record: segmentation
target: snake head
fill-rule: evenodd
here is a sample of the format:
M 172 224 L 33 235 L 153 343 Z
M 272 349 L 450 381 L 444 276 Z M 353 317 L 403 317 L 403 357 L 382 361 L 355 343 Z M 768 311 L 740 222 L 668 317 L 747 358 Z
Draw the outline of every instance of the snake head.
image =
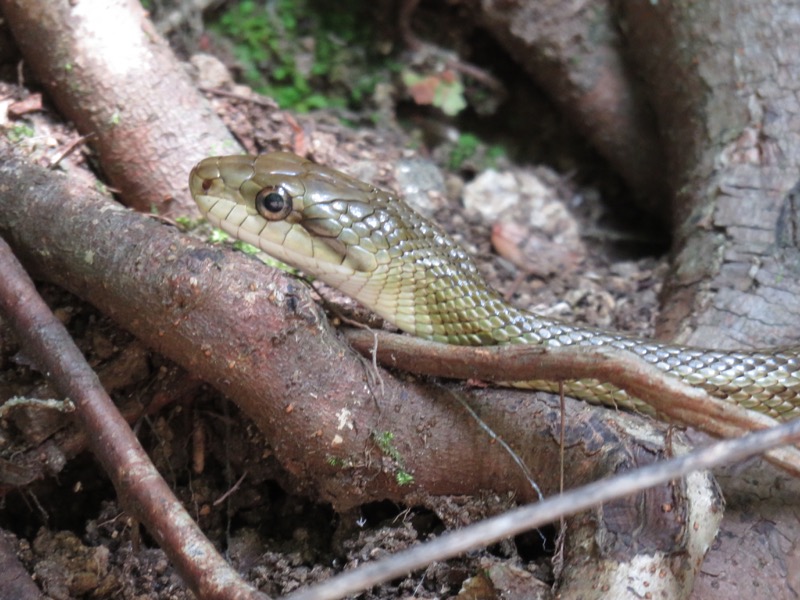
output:
M 468 255 L 446 234 L 393 195 L 347 175 L 289 153 L 279 152 L 256 156 L 213 157 L 201 161 L 190 173 L 190 190 L 202 213 L 211 223 L 242 240 L 344 292 L 405 331 L 443 341 L 450 340 L 472 344 L 492 342 L 492 334 L 481 331 L 494 325 L 495 320 L 486 321 L 499 297 L 484 284 Z M 462 325 L 461 312 L 466 311 L 475 324 Z
M 396 206 L 398 201 L 386 193 L 347 175 L 286 152 L 275 152 L 257 156 L 245 155 L 207 158 L 196 165 L 190 174 L 190 191 L 203 215 L 213 224 L 233 236 L 258 247 L 272 256 L 321 279 L 355 297 L 361 299 L 375 272 L 402 253 L 408 230 L 399 221 Z

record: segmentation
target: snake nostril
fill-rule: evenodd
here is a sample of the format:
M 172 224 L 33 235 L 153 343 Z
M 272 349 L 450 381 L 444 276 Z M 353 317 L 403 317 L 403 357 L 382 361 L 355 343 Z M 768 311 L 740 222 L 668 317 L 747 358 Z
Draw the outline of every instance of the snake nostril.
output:
M 203 190 L 203 191 L 207 191 L 211 188 L 213 181 L 210 179 L 204 179 L 201 186 Z

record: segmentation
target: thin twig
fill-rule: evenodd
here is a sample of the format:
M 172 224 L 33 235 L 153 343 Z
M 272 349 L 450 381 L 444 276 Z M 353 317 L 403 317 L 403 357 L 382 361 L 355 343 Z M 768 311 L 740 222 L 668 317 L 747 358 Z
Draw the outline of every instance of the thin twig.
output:
M 199 86 L 200 90 L 208 94 L 214 95 L 228 99 L 236 100 L 268 108 L 277 110 L 278 106 L 275 101 L 263 96 L 255 95 L 247 95 L 218 88 L 212 88 L 203 86 Z
M 94 132 L 89 134 L 80 136 L 71 141 L 55 155 L 51 158 L 49 166 L 52 169 L 56 167 L 68 156 L 74 152 L 88 140 L 95 136 Z
M 232 487 L 223 494 L 216 500 L 213 503 L 214 507 L 219 505 L 229 498 L 231 494 L 238 490 L 243 482 L 247 476 L 247 471 L 244 471 L 237 481 L 236 481 Z
M 504 439 L 490 428 L 480 417 L 465 400 L 448 388 L 443 388 L 442 389 L 453 397 L 467 412 L 475 421 L 478 425 L 489 437 L 500 445 L 509 455 L 521 470 L 529 484 L 536 493 L 539 499 L 543 500 L 544 496 L 539 486 L 536 482 L 533 475 L 528 467 L 522 459 L 508 444 Z M 562 490 L 563 488 L 563 478 L 562 480 Z

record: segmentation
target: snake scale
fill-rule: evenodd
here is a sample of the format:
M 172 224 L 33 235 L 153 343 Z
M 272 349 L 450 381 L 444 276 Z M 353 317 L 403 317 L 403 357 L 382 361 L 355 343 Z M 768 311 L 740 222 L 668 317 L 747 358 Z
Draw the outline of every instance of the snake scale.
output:
M 511 306 L 483 280 L 470 256 L 440 228 L 423 217 L 394 195 L 335 170 L 283 151 L 256 156 L 242 155 L 206 158 L 195 166 L 190 175 L 190 190 L 203 215 L 214 225 L 236 237 L 346 293 L 405 332 L 439 342 L 462 345 L 535 344 L 548 346 L 601 345 L 631 352 L 664 371 L 716 396 L 785 421 L 800 415 L 800 347 L 728 352 L 663 344 L 611 332 L 572 325 L 536 315 Z M 596 380 L 565 381 L 565 393 L 585 400 L 653 415 L 651 407 L 611 384 Z M 555 392 L 559 383 L 548 381 L 523 381 L 511 385 Z

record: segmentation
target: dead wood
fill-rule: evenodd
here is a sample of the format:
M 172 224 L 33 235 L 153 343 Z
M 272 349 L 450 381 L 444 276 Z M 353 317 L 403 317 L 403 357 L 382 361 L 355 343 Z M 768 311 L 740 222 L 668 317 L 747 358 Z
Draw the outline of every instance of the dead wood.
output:
M 92 433 L 78 427 L 69 427 L 73 420 L 65 418 L 64 412 L 27 400 L 32 399 L 50 399 L 58 396 L 51 383 L 47 383 L 26 394 L 25 400 L 9 411 L 7 403 L 2 406 L 2 417 L 13 423 L 27 443 L 26 449 L 0 459 L 0 493 L 4 494 L 61 472 L 70 460 L 90 447 Z M 187 400 L 195 396 L 204 383 L 180 370 L 176 373 L 169 373 L 165 379 L 158 383 L 159 393 L 153 398 L 158 398 L 145 407 L 137 397 L 117 407 L 124 420 L 132 426 L 146 416 L 154 415 L 167 404 L 179 400 Z M 135 341 L 96 371 L 99 381 L 108 395 L 112 396 L 121 388 L 136 383 L 144 386 L 143 376 L 150 377 L 145 347 Z

